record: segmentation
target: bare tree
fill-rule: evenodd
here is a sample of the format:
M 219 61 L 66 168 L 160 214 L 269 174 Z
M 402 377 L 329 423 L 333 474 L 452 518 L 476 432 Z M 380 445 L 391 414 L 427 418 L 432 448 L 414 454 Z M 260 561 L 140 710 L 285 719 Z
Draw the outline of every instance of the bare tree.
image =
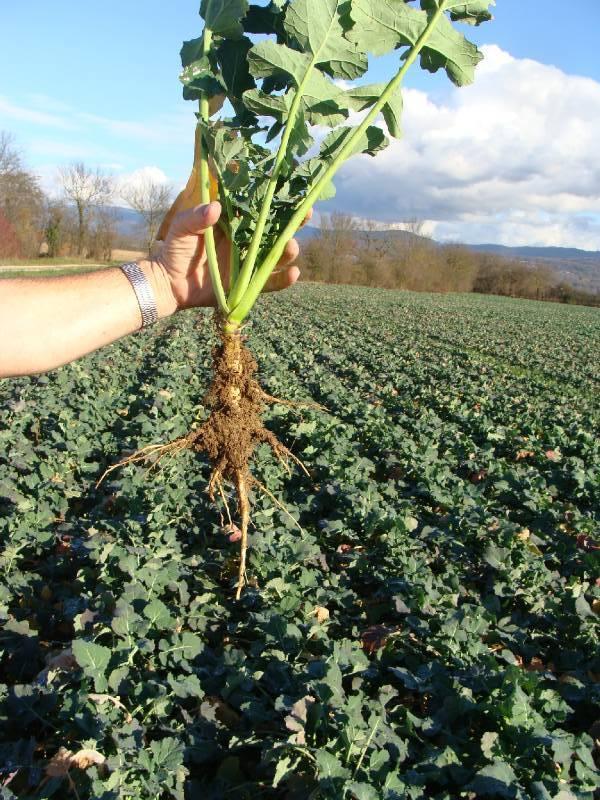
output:
M 14 145 L 13 137 L 6 132 L 0 132 L 0 210 L 19 241 L 21 250 L 24 255 L 37 255 L 41 243 L 44 221 L 44 195 L 38 183 L 37 177 L 24 167 L 20 153 Z
M 115 233 L 117 221 L 117 214 L 114 208 L 106 206 L 99 206 L 93 210 L 89 236 L 89 254 L 91 258 L 106 261 L 110 261 L 112 256 L 112 251 L 114 247 Z
M 151 253 L 161 222 L 171 205 L 173 191 L 171 186 L 155 181 L 148 176 L 140 183 L 124 185 L 120 193 L 123 200 L 142 217 L 144 224 L 147 251 Z
M 65 198 L 75 204 L 77 215 L 77 255 L 83 255 L 84 246 L 92 209 L 106 205 L 112 198 L 114 191 L 114 185 L 111 177 L 101 172 L 98 168 L 91 170 L 82 162 L 76 162 L 58 172 Z
M 7 176 L 18 172 L 22 170 L 22 166 L 20 154 L 14 145 L 14 139 L 12 135 L 5 131 L 0 131 L 0 177 Z

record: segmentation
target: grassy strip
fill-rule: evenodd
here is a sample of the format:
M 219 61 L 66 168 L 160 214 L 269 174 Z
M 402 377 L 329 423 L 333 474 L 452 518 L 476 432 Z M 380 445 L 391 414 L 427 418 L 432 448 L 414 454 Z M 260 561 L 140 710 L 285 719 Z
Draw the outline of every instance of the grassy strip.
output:
M 118 262 L 102 265 L 81 265 L 69 267 L 51 266 L 47 269 L 29 268 L 17 269 L 0 267 L 0 280 L 10 278 L 35 277 L 54 277 L 66 275 L 83 274 L 109 268 L 115 266 Z

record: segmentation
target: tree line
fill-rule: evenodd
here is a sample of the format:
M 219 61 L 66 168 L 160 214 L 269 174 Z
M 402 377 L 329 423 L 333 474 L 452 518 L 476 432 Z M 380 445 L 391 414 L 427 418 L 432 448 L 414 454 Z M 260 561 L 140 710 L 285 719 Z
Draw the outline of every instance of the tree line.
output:
M 36 258 L 42 253 L 50 257 L 64 256 L 110 261 L 114 247 L 151 250 L 161 221 L 171 204 L 173 193 L 172 187 L 147 178 L 133 183 L 117 183 L 114 177 L 98 168 L 92 168 L 82 162 L 75 162 L 57 171 L 58 196 L 51 197 L 44 193 L 35 174 L 27 168 L 12 136 L 7 132 L 0 132 L 0 259 Z M 141 223 L 133 237 L 125 238 L 118 233 L 117 214 L 113 204 L 124 201 L 140 215 Z
M 577 304 L 600 305 L 600 294 L 582 291 L 564 282 L 549 265 L 542 263 L 525 263 L 517 259 L 490 253 L 475 251 L 461 244 L 439 244 L 424 236 L 424 224 L 414 220 L 403 226 L 403 231 L 386 231 L 376 222 L 357 223 L 349 214 L 321 215 L 320 227 L 315 236 L 303 243 L 301 258 L 304 279 L 322 282 L 350 284 L 423 292 L 472 292 Z
M 111 175 L 80 162 L 73 163 L 57 171 L 59 197 L 49 197 L 42 190 L 34 173 L 27 169 L 13 138 L 6 132 L 0 132 L 0 259 L 36 258 L 41 252 L 51 257 L 61 256 L 110 261 L 115 247 L 151 252 L 162 219 L 171 205 L 173 192 L 170 186 L 148 179 L 134 183 L 117 183 Z M 303 244 L 301 262 L 304 279 L 332 283 L 345 283 L 422 292 L 474 292 L 600 306 L 600 294 L 581 291 L 561 280 L 550 266 L 542 263 L 531 264 L 494 254 L 474 251 L 460 244 L 439 244 L 426 237 L 423 224 L 417 221 L 406 223 L 403 231 L 384 231 L 377 222 L 358 223 L 348 214 L 322 215 L 319 232 Z M 119 234 L 114 204 L 123 200 L 140 215 L 141 226 L 135 235 L 125 238 Z

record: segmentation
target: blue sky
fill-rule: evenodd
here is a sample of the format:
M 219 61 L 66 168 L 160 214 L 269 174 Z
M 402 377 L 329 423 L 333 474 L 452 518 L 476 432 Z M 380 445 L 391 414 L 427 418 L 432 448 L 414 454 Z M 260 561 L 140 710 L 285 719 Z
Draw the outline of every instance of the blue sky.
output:
M 108 0 L 76 3 L 71 0 L 24 0 L 3 4 L 0 37 L 0 129 L 12 132 L 29 166 L 40 174 L 45 185 L 51 185 L 56 167 L 78 158 L 121 175 L 152 166 L 159 169 L 176 185 L 184 180 L 189 164 L 194 105 L 183 101 L 178 80 L 180 42 L 197 36 L 201 28 L 197 0 L 143 0 Z M 523 58 L 553 66 L 568 76 L 583 76 L 600 85 L 600 61 L 597 41 L 600 28 L 600 0 L 529 0 L 497 0 L 496 20 L 477 29 L 465 28 L 468 35 L 480 45 L 495 45 L 514 59 L 513 71 Z M 432 103 L 453 105 L 454 90 L 442 76 L 433 76 L 415 69 L 407 82 L 417 103 L 424 92 Z M 369 78 L 380 81 L 389 75 L 393 56 L 374 61 Z M 432 216 L 437 231 L 447 238 L 438 208 Z M 585 214 L 587 226 L 595 227 L 593 203 Z M 346 208 L 353 203 L 343 194 L 343 179 L 340 204 Z M 545 87 L 532 85 L 532 92 L 543 92 Z M 419 207 L 419 213 L 427 217 L 427 209 Z M 476 234 L 464 228 L 466 238 Z M 597 245 L 600 250 L 600 226 Z

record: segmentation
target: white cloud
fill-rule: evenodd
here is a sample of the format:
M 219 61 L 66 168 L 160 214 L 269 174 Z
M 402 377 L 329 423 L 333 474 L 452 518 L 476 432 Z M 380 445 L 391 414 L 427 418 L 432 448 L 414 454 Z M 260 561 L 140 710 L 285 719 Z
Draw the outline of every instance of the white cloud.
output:
M 329 204 L 360 216 L 393 222 L 414 217 L 426 220 L 439 238 L 469 241 L 492 241 L 508 244 L 548 244 L 600 249 L 600 95 L 600 83 L 590 79 L 568 75 L 556 68 L 525 59 L 516 59 L 493 44 L 484 48 L 486 57 L 472 86 L 450 90 L 443 102 L 434 102 L 425 92 L 405 90 L 404 140 L 396 141 L 374 159 L 364 155 L 348 163 L 337 179 L 338 197 Z
M 129 189 L 140 189 L 150 184 L 160 184 L 169 185 L 170 181 L 166 174 L 158 167 L 154 166 L 146 166 L 130 173 L 119 175 L 117 179 L 117 194 L 126 187 Z
M 74 127 L 69 118 L 55 113 L 49 113 L 48 111 L 24 106 L 16 105 L 4 97 L 0 96 L 0 116 L 5 118 L 47 127 L 58 128 L 70 130 Z
M 99 130 L 115 138 L 155 144 L 189 143 L 189 129 L 193 126 L 193 116 L 188 109 L 177 106 L 172 114 L 153 114 L 141 121 L 113 118 L 82 111 L 45 95 L 31 94 L 27 96 L 27 104 L 15 104 L 6 97 L 0 96 L 0 118 L 28 123 L 41 128 L 57 128 L 79 132 L 80 137 L 91 136 L 95 138 Z

